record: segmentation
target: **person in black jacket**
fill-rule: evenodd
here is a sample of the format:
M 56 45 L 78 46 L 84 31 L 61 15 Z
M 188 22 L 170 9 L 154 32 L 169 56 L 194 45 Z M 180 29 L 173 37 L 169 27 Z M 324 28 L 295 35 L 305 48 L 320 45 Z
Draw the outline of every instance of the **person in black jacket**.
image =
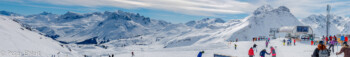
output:
M 253 46 L 253 50 L 254 48 L 257 53 L 257 45 L 255 43 Z

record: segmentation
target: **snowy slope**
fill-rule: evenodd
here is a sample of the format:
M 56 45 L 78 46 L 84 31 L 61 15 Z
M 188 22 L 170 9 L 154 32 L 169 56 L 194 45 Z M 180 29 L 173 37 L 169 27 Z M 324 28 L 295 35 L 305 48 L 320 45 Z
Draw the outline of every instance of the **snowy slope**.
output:
M 38 57 L 36 56 L 45 57 L 49 57 L 53 55 L 58 56 L 73 56 L 69 51 L 68 49 L 60 45 L 60 43 L 51 39 L 41 35 L 35 32 L 33 32 L 27 29 L 16 22 L 15 22 L 10 18 L 14 18 L 16 17 L 11 17 L 0 15 L 0 37 L 1 35 L 0 42 L 0 50 L 1 54 L 0 57 L 18 57 L 18 56 L 22 57 L 33 56 Z
M 254 52 L 255 56 L 253 57 L 260 57 L 259 52 L 263 49 L 267 49 L 265 50 L 269 53 L 271 52 L 269 47 L 272 46 L 275 48 L 276 54 L 277 57 L 310 57 L 314 51 L 317 46 L 318 45 L 308 45 L 310 44 L 309 41 L 297 41 L 296 45 L 288 46 L 283 46 L 282 41 L 283 39 L 287 39 L 285 38 L 276 38 L 278 39 L 273 39 L 271 40 L 268 48 L 265 47 L 265 41 L 254 41 L 256 42 L 248 41 L 230 42 L 222 43 L 225 45 L 219 45 L 209 46 L 206 48 L 211 47 L 216 49 L 200 49 L 202 48 L 201 46 L 189 47 L 180 47 L 164 49 L 149 49 L 145 47 L 142 48 L 144 48 L 143 52 L 142 50 L 133 50 L 125 51 L 124 53 L 117 53 L 116 56 L 119 57 L 130 57 L 132 51 L 136 54 L 132 57 L 195 57 L 197 56 L 199 51 L 205 51 L 205 53 L 201 56 L 204 57 L 213 57 L 214 54 L 219 54 L 231 56 L 236 57 L 248 57 L 248 52 L 249 48 L 253 46 L 253 44 L 257 44 L 257 52 Z M 330 57 L 343 57 L 344 54 L 336 55 L 334 54 L 336 53 L 331 53 Z M 337 52 L 340 50 L 341 46 L 334 46 L 335 52 Z M 237 44 L 237 49 L 234 49 L 234 44 Z M 134 46 L 132 47 L 126 47 L 129 48 L 135 48 L 139 46 Z M 271 57 L 271 55 L 264 55 L 267 57 Z

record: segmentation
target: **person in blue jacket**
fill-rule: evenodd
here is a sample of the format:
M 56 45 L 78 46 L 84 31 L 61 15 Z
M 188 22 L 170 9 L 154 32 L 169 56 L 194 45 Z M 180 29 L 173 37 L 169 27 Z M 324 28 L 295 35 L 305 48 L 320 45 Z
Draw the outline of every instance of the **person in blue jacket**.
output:
M 198 57 L 202 57 L 202 55 L 204 52 L 205 51 L 200 51 L 198 55 L 196 56 Z
M 265 54 L 270 55 L 270 53 L 268 53 L 267 54 L 266 49 L 264 49 L 260 52 L 260 56 L 263 57 L 265 57 Z

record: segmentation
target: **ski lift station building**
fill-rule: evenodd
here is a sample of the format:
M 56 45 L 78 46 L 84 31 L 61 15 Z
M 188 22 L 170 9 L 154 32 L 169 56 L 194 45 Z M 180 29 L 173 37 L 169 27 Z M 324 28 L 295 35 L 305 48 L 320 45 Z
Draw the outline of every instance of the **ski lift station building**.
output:
M 273 36 L 271 37 L 276 38 L 276 33 L 286 33 L 286 38 L 301 38 L 302 36 L 307 37 L 313 37 L 314 36 L 312 28 L 309 26 L 283 26 L 285 27 L 275 28 L 271 28 L 270 31 L 270 36 Z

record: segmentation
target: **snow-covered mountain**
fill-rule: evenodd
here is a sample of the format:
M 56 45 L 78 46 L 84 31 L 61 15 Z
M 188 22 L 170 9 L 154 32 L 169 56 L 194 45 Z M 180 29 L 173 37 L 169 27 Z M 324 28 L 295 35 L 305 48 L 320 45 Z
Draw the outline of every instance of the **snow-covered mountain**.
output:
M 41 35 L 35 32 L 31 31 L 30 30 L 30 29 L 23 27 L 18 23 L 13 20 L 12 18 L 18 18 L 16 17 L 11 17 L 0 15 L 0 37 L 1 35 L 0 42 L 0 46 L 1 53 L 0 57 L 19 57 L 17 56 L 24 57 L 50 57 L 54 55 L 55 56 L 64 56 L 68 55 L 70 56 L 74 56 L 65 45 L 60 45 L 60 43 L 52 39 Z M 20 18 L 22 17 L 17 17 Z
M 299 22 L 297 18 L 292 14 L 290 12 L 288 8 L 284 6 L 281 6 L 275 9 L 268 5 L 265 5 L 258 8 L 258 9 L 254 11 L 253 15 L 250 16 L 245 19 L 245 21 L 238 26 L 236 26 L 230 27 L 226 29 L 225 35 L 220 35 L 226 38 L 230 38 L 227 40 L 231 41 L 236 39 L 237 38 L 241 39 L 242 40 L 249 40 L 253 38 L 254 37 L 264 36 L 268 36 L 270 28 L 278 28 L 284 26 L 289 26 L 304 25 L 300 22 Z
M 284 6 L 281 6 L 277 8 L 273 8 L 269 5 L 264 5 L 255 10 L 253 14 L 248 17 L 244 19 L 236 20 L 231 20 L 227 22 L 214 22 L 216 24 L 212 24 L 210 25 L 221 24 L 216 26 L 218 26 L 224 27 L 223 28 L 213 29 L 209 28 L 205 29 L 198 29 L 199 28 L 206 27 L 206 24 L 214 23 L 211 21 L 205 22 L 202 21 L 208 19 L 205 19 L 197 21 L 191 21 L 185 24 L 189 26 L 197 28 L 197 29 L 193 29 L 188 32 L 184 33 L 183 33 L 177 37 L 171 37 L 176 39 L 169 40 L 165 45 L 167 47 L 191 46 L 204 46 L 219 45 L 225 42 L 226 41 L 233 41 L 237 39 L 242 40 L 250 40 L 254 37 L 264 36 L 268 37 L 270 28 L 278 28 L 284 26 L 289 26 L 304 25 L 292 14 L 291 14 L 288 8 Z M 196 26 L 200 26 L 201 27 L 196 27 Z M 215 20 L 217 19 L 213 19 L 211 20 Z
M 107 12 L 98 12 L 82 14 L 73 12 L 68 12 L 62 15 L 58 15 L 45 12 L 38 14 L 33 15 L 25 16 L 26 18 L 19 19 L 15 19 L 24 24 L 29 25 L 33 28 L 36 29 L 47 36 L 53 38 L 62 42 L 74 43 L 83 44 L 95 44 L 107 42 L 110 40 L 135 37 L 137 36 L 155 33 L 155 32 L 159 31 L 164 28 L 170 24 L 169 22 L 162 21 L 158 20 L 154 20 L 147 17 L 142 16 L 138 14 L 125 12 L 121 11 L 114 12 L 110 12 L 106 11 Z
M 207 18 L 197 21 L 190 21 L 186 23 L 187 26 L 194 27 L 198 29 L 205 28 L 215 29 L 218 28 L 222 27 L 222 23 L 225 23 L 225 21 L 219 18 L 212 19 Z
M 343 34 L 347 34 L 350 33 L 350 22 L 346 22 L 348 23 L 345 23 L 344 28 L 342 31 Z
M 22 19 L 16 19 L 23 23 L 29 25 L 46 35 L 60 41 L 63 41 L 73 43 L 85 43 L 96 44 L 111 41 L 110 45 L 118 46 L 133 45 L 142 43 L 145 44 L 155 44 L 164 45 L 164 47 L 175 47 L 182 46 L 199 45 L 203 43 L 219 42 L 224 40 L 229 41 L 238 38 L 242 40 L 248 40 L 253 37 L 264 36 L 268 36 L 269 28 L 277 28 L 283 26 L 289 26 L 302 25 L 290 12 L 288 8 L 284 6 L 279 7 L 275 9 L 268 5 L 265 5 L 260 7 L 250 16 L 244 19 L 238 19 L 227 21 L 227 22 L 219 18 L 215 18 L 213 19 L 207 18 L 200 20 L 194 21 L 190 21 L 184 24 L 172 24 L 164 21 L 154 20 L 147 17 L 140 16 L 139 14 L 129 13 L 120 11 L 116 12 L 98 12 L 82 14 L 72 12 L 68 12 L 62 15 L 57 15 L 45 12 L 39 14 L 27 16 Z M 111 44 L 113 43 L 119 43 L 117 44 Z
M 316 34 L 316 36 L 319 36 L 326 35 L 326 15 L 319 14 L 321 15 L 311 15 L 306 18 L 301 19 L 300 21 L 307 25 L 311 26 Z M 345 28 L 349 26 L 345 24 L 350 22 L 349 21 L 348 18 L 344 18 L 339 16 L 334 15 L 330 15 L 330 35 L 333 35 L 338 34 L 344 31 L 344 33 L 347 29 Z

